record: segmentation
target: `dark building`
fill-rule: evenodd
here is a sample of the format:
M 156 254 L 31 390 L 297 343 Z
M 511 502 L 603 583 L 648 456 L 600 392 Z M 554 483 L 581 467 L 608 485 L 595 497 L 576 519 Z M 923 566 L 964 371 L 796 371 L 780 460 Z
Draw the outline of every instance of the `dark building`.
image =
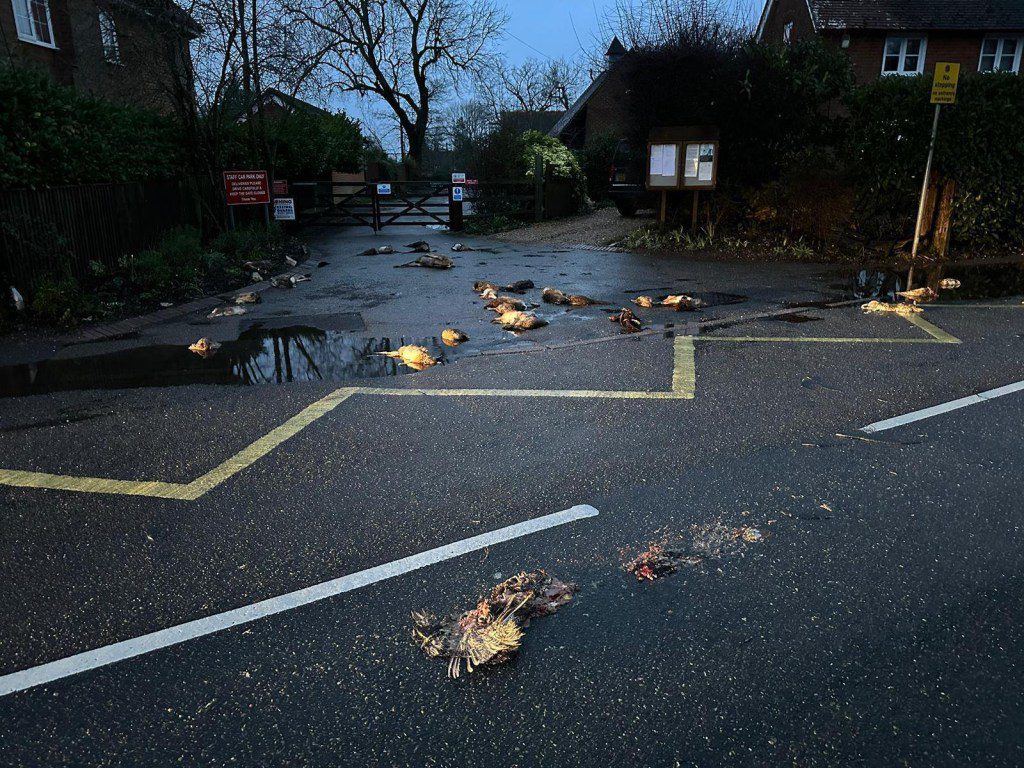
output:
M 548 134 L 558 138 L 570 148 L 579 149 L 592 139 L 603 136 L 621 137 L 628 123 L 626 112 L 627 106 L 625 77 L 620 62 L 629 53 L 616 36 L 605 55 L 605 66 L 584 92 L 562 116 Z
M 190 70 L 189 42 L 202 31 L 183 9 L 170 0 L 0 0 L 0 31 L 4 44 L 2 54 L 11 65 L 40 68 L 58 83 L 116 103 L 144 106 L 166 111 L 174 108 L 173 89 Z
M 844 50 L 849 56 L 857 82 L 864 83 L 884 76 L 917 74 L 933 71 L 937 61 L 961 63 L 961 72 L 1020 71 L 1024 41 L 1024 0 L 766 0 L 758 27 L 758 40 L 785 43 L 816 36 Z

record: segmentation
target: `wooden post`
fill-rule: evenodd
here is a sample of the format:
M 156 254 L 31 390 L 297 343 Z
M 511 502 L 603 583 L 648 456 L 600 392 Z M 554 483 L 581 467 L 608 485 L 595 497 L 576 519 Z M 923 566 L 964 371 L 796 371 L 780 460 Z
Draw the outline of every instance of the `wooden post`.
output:
M 667 191 L 662 190 L 661 195 L 660 211 L 659 220 L 660 224 L 665 225 L 667 222 Z
M 535 188 L 534 192 L 535 198 L 535 212 L 534 210 L 535 221 L 540 222 L 544 220 L 544 164 L 543 157 L 540 152 L 536 152 L 534 173 L 535 177 Z
M 941 110 L 941 104 L 936 104 L 933 122 L 929 149 L 919 205 L 912 247 L 911 267 L 908 274 L 907 291 L 912 289 L 914 261 L 916 262 L 920 239 L 920 232 L 925 209 L 927 192 L 929 187 L 936 143 L 937 132 Z
M 696 232 L 698 223 L 699 201 L 699 190 L 694 190 L 693 193 L 691 220 L 691 231 Z

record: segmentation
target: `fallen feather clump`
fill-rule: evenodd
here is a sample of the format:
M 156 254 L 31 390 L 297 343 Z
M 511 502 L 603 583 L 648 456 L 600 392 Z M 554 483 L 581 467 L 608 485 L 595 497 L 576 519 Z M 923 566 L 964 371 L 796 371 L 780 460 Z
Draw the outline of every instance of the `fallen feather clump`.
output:
M 961 281 L 957 279 L 953 278 L 945 278 L 940 281 L 939 285 L 940 289 L 945 290 L 953 290 L 957 289 L 961 287 Z
M 441 337 L 443 343 L 450 347 L 454 347 L 469 340 L 469 336 L 460 330 L 452 328 L 447 328 L 442 331 Z
M 219 307 L 215 308 L 209 313 L 208 317 L 211 318 L 236 316 L 245 314 L 247 311 L 244 307 L 238 306 L 229 306 L 225 307 Z
M 651 544 L 648 549 L 626 564 L 625 569 L 636 576 L 638 580 L 647 580 L 652 581 L 673 574 L 685 565 L 698 565 L 703 562 L 703 558 L 677 549 L 668 548 L 662 544 Z
M 454 261 L 448 257 L 437 254 L 429 254 L 420 257 L 413 261 L 404 264 L 396 265 L 396 268 L 405 267 L 420 267 L 438 269 L 451 269 L 454 265 Z
M 495 586 L 488 597 L 482 598 L 472 610 L 440 618 L 427 611 L 413 612 L 413 640 L 431 658 L 448 657 L 448 677 L 459 678 L 464 662 L 467 673 L 482 665 L 497 665 L 508 661 L 519 647 L 531 619 L 551 615 L 570 602 L 577 589 L 575 584 L 563 582 L 550 576 L 543 569 L 519 574 Z
M 906 300 L 916 303 L 935 301 L 938 297 L 938 293 L 933 289 L 929 287 L 923 287 L 915 289 L 897 293 L 897 295 Z
M 903 303 L 890 303 L 873 300 L 861 306 L 862 310 L 869 313 L 893 313 L 901 315 L 907 315 L 919 313 L 923 311 L 918 305 Z
M 236 305 L 253 304 L 257 304 L 261 302 L 261 296 L 258 294 L 253 292 L 249 292 L 238 295 L 234 299 Z
M 395 351 L 379 352 L 375 354 L 398 360 L 403 364 L 417 371 L 421 371 L 430 366 L 436 365 L 438 361 L 433 357 L 425 347 L 414 345 L 404 345 Z
M 385 255 L 394 253 L 393 247 L 388 245 L 371 248 L 361 253 L 361 255 Z
M 622 308 L 619 313 L 610 316 L 608 320 L 618 323 L 624 333 L 632 333 L 642 330 L 642 323 L 629 308 Z
M 530 313 L 519 311 L 509 311 L 501 314 L 491 322 L 499 324 L 506 330 L 515 331 L 529 330 L 547 326 L 548 322 Z
M 189 350 L 194 353 L 205 359 L 214 355 L 221 346 L 221 344 L 212 341 L 204 337 L 200 339 L 196 342 L 189 346 Z

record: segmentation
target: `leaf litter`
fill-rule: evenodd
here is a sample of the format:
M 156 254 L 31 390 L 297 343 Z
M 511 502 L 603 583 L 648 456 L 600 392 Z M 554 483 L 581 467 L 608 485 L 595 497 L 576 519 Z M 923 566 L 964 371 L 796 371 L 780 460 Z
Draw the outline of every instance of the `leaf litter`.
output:
M 459 678 L 464 664 L 467 672 L 473 672 L 477 667 L 498 665 L 510 661 L 522 643 L 525 631 L 532 619 L 551 615 L 569 603 L 578 589 L 574 583 L 564 582 L 547 574 L 543 569 L 519 574 L 499 583 L 469 611 L 440 618 L 426 610 L 412 612 L 414 642 L 431 658 L 448 658 L 448 677 Z

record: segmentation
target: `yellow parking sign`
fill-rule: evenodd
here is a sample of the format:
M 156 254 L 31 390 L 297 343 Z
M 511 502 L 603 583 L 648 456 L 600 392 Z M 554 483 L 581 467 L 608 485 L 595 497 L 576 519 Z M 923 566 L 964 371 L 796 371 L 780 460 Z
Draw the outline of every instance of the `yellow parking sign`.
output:
M 938 62 L 935 67 L 931 99 L 931 104 L 955 104 L 957 88 L 960 67 L 960 63 Z

